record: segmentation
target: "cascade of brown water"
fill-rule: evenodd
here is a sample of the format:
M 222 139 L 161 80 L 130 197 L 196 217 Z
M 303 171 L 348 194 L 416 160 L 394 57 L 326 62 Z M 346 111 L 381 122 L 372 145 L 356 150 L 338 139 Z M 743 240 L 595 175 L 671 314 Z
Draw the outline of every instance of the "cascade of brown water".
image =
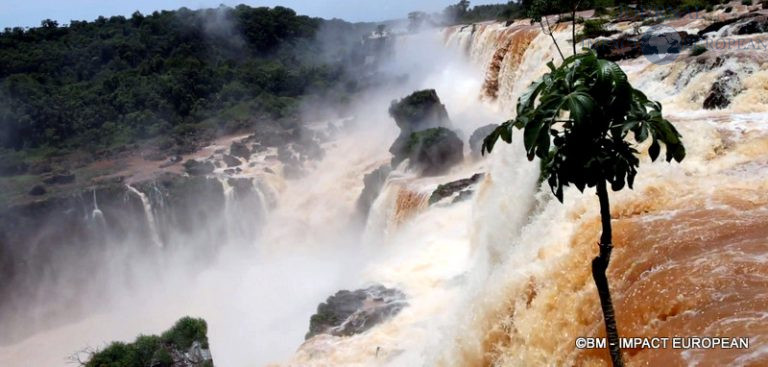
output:
M 633 337 L 713 336 L 750 338 L 750 349 L 627 349 L 625 358 L 629 366 L 739 365 L 752 366 L 768 364 L 768 314 L 763 306 L 768 300 L 768 128 L 767 64 L 762 50 L 711 50 L 698 57 L 684 52 L 670 65 L 654 65 L 644 58 L 620 62 L 634 85 L 664 104 L 666 114 L 682 131 L 689 155 L 680 167 L 651 162 L 644 156 L 635 189 L 612 194 L 616 251 L 609 271 L 621 336 Z M 436 353 L 436 364 L 450 366 L 507 366 L 552 365 L 609 366 L 607 350 L 577 350 L 574 345 L 576 337 L 604 336 L 598 300 L 589 271 L 589 261 L 595 255 L 600 226 L 594 195 L 567 191 L 565 206 L 552 201 L 546 192 L 538 194 L 539 209 L 520 233 L 505 231 L 506 223 L 493 208 L 499 200 L 514 202 L 520 194 L 506 188 L 515 185 L 520 176 L 499 177 L 499 171 L 491 170 L 486 194 L 477 197 L 475 231 L 497 235 L 473 238 L 473 248 L 490 253 L 488 263 L 475 269 L 481 279 L 465 307 L 468 314 L 458 320 L 455 334 L 445 339 L 444 352 Z M 557 59 L 541 34 L 530 43 L 516 62 L 508 63 L 510 40 L 503 35 L 516 27 L 486 27 L 497 36 L 473 35 L 469 54 L 475 64 L 489 71 L 482 94 L 509 106 L 541 72 L 539 65 Z M 736 75 L 738 83 L 722 91 L 731 104 L 721 110 L 707 111 L 701 106 L 723 75 Z M 493 156 L 497 169 L 513 169 L 501 154 L 516 154 L 509 149 Z M 558 29 L 554 36 L 567 40 L 570 29 Z M 684 23 L 692 33 L 706 21 Z M 461 30 L 452 33 L 447 42 L 451 46 L 461 35 Z M 764 35 L 739 36 L 739 40 L 754 40 Z M 617 24 L 616 29 L 630 30 L 631 24 Z

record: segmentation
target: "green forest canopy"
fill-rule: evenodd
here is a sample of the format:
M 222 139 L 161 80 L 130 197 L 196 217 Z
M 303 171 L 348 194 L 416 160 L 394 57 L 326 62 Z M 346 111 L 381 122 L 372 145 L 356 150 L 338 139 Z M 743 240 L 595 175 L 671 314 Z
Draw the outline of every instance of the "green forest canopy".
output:
M 11 150 L 50 149 L 62 151 L 84 147 L 95 151 L 168 134 L 184 135 L 219 129 L 238 129 L 246 121 L 291 119 L 296 116 L 299 97 L 315 92 L 342 98 L 353 83 L 341 83 L 344 79 L 342 64 L 353 54 L 352 50 L 327 50 L 328 43 L 316 42 L 315 36 L 322 27 L 333 27 L 339 37 L 346 36 L 348 40 L 339 40 L 331 47 L 350 45 L 374 25 L 352 24 L 337 20 L 328 21 L 299 15 L 286 7 L 256 8 L 241 5 L 234 8 L 224 7 L 194 11 L 184 8 L 174 11 L 161 11 L 146 15 L 137 12 L 128 18 L 122 16 L 100 17 L 93 22 L 73 21 L 66 27 L 45 19 L 37 29 L 7 28 L 0 35 L 0 149 Z M 336 59 L 317 56 L 336 55 Z

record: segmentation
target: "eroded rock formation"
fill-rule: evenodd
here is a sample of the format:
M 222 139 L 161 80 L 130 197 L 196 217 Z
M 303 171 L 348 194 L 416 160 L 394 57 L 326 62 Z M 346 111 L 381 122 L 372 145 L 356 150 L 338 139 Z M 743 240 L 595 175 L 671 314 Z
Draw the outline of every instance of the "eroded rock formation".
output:
M 385 287 L 381 285 L 374 285 L 367 288 L 353 291 L 341 290 L 319 305 L 316 313 L 311 317 L 309 330 L 304 339 L 308 339 L 319 334 L 328 334 L 338 336 L 348 336 L 364 332 L 399 313 L 407 305 L 405 294 L 399 290 Z

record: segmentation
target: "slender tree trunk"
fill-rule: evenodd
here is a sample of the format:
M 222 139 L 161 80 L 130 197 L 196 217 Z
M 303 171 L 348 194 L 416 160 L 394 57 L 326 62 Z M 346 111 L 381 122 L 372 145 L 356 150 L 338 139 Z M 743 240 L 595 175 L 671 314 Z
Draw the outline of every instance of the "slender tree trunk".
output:
M 576 37 L 576 15 L 577 9 L 580 3 L 580 1 L 573 6 L 572 11 L 572 38 L 573 54 L 575 55 L 577 54 Z
M 599 296 L 605 324 L 608 346 L 612 361 L 614 367 L 624 367 L 619 342 L 619 335 L 616 324 L 615 315 L 607 278 L 606 273 L 609 263 L 612 250 L 612 232 L 609 199 L 605 181 L 601 181 L 597 186 L 597 194 L 599 198 L 602 227 L 602 233 L 599 245 L 599 256 L 595 257 L 592 262 L 592 272 Z
M 544 22 L 540 22 L 540 27 L 541 25 L 542 31 L 546 34 L 548 30 L 548 33 L 552 40 L 555 45 L 560 56 L 564 62 L 565 58 L 553 34 L 547 15 L 542 16 L 546 22 L 547 27 L 547 31 L 544 31 Z

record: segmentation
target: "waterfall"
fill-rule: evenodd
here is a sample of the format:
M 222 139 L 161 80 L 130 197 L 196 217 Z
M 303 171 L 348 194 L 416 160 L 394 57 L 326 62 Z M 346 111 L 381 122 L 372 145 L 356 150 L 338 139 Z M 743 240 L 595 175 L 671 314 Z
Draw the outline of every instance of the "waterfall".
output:
M 93 208 L 91 214 L 91 220 L 97 221 L 101 227 L 102 225 L 102 229 L 105 228 L 106 224 L 103 213 L 98 206 L 98 202 L 96 196 L 96 191 L 95 188 L 92 192 L 93 200 Z
M 237 218 L 233 215 L 235 203 L 235 196 L 234 187 L 229 182 L 228 177 L 220 177 L 218 179 L 222 186 L 224 197 L 224 222 L 223 224 L 226 228 L 227 238 L 231 241 L 238 237 L 238 227 L 236 222 Z
M 486 162 L 463 170 L 484 169 L 488 171 L 472 202 L 444 208 L 422 206 L 417 199 L 434 181 L 392 174 L 371 207 L 364 238 L 386 254 L 383 260 L 374 260 L 365 278 L 400 286 L 412 297 L 409 317 L 398 317 L 366 334 L 349 338 L 315 338 L 304 344 L 290 364 L 309 365 L 424 365 L 457 366 L 600 365 L 608 355 L 578 350 L 572 347 L 576 336 L 598 336 L 603 324 L 589 268 L 600 229 L 598 206 L 593 190 L 583 193 L 568 187 L 564 205 L 538 184 L 538 165 L 527 161 L 518 137 L 511 145 L 501 144 Z M 768 187 L 768 139 L 763 56 L 712 52 L 697 58 L 683 53 L 673 65 L 656 65 L 643 58 L 620 62 L 633 85 L 664 104 L 666 114 L 683 134 L 689 157 L 680 166 L 651 161 L 644 155 L 635 189 L 612 193 L 616 247 L 610 271 L 620 325 L 630 337 L 663 335 L 680 326 L 683 335 L 707 335 L 706 318 L 728 331 L 748 335 L 755 321 L 765 319 L 754 298 L 768 295 L 767 286 L 732 289 L 738 281 L 754 283 L 740 271 L 755 266 L 765 270 L 764 241 L 768 197 L 759 193 Z M 465 93 L 465 98 L 479 97 L 498 103 L 495 107 L 512 117 L 516 100 L 534 80 L 547 71 L 546 62 L 560 60 L 550 37 L 520 21 L 509 26 L 493 23 L 449 28 L 442 33 L 447 46 L 459 51 L 486 74 L 481 88 Z M 636 363 L 666 364 L 665 357 L 683 365 L 712 360 L 734 361 L 716 350 L 667 354 L 640 353 L 631 357 Z M 701 108 L 707 93 L 728 69 L 738 77 L 740 83 L 724 86 L 731 104 L 722 110 L 706 111 Z M 700 285 L 724 298 L 731 315 L 719 316 L 720 302 L 696 291 Z M 565 52 L 569 52 L 570 29 L 559 28 L 554 35 Z M 742 355 L 741 361 L 759 357 L 767 344 L 763 341 L 757 352 Z M 432 243 L 441 243 L 439 254 L 432 251 Z M 709 271 L 692 275 L 703 265 Z M 733 243 L 722 236 L 736 236 Z M 617 25 L 628 32 L 634 27 Z M 733 228 L 738 223 L 746 232 Z
M 634 189 L 611 193 L 616 247 L 609 274 L 620 330 L 628 336 L 701 335 L 727 330 L 728 335 L 754 335 L 753 323 L 765 314 L 748 300 L 768 296 L 765 273 L 764 243 L 767 197 L 759 192 L 768 186 L 768 131 L 764 124 L 768 116 L 768 100 L 765 87 L 768 68 L 763 51 L 713 50 L 695 58 L 684 51 L 672 65 L 654 65 L 643 57 L 620 62 L 633 85 L 664 104 L 666 116 L 680 129 L 689 154 L 681 166 L 651 161 L 644 155 Z M 472 244 L 479 252 L 461 308 L 463 312 L 431 356 L 433 364 L 448 366 L 592 365 L 605 363 L 608 354 L 572 348 L 576 336 L 598 336 L 603 325 L 589 268 L 600 229 L 594 190 L 582 194 L 569 187 L 562 205 L 544 189 L 535 190 L 535 165 L 520 158 L 521 147 L 513 145 L 498 148 L 491 157 L 490 173 L 475 201 Z M 471 41 L 464 40 L 466 29 L 452 30 L 446 44 L 459 49 L 470 43 L 467 55 L 477 66 L 488 70 L 485 87 L 494 87 L 503 110 L 508 110 L 531 81 L 546 70 L 543 64 L 550 60 L 559 61 L 548 36 L 537 35 L 523 53 L 506 62 L 510 42 L 506 32 L 522 36 L 523 29 L 496 25 L 474 32 Z M 760 337 L 751 339 L 756 352 L 746 352 L 737 359 L 725 351 L 703 350 L 666 354 L 646 351 L 626 357 L 636 364 L 694 365 L 700 362 L 743 365 L 747 361 L 763 360 L 768 344 Z M 731 102 L 724 108 L 708 111 L 701 106 L 715 87 Z M 757 284 L 738 274 L 743 267 L 760 269 Z M 555 36 L 564 47 L 569 31 L 557 31 Z M 718 39 L 730 34 L 726 27 L 710 38 Z M 743 280 L 753 285 L 736 289 L 731 285 Z M 716 86 L 726 76 L 736 81 Z M 742 40 L 760 36 L 738 36 Z M 708 298 L 715 293 L 719 300 Z
M 260 211 L 261 215 L 265 217 L 269 214 L 270 210 L 270 205 L 268 201 L 267 202 L 267 197 L 264 193 L 263 187 L 263 183 L 259 180 L 253 180 L 253 189 L 257 196 L 260 206 Z
M 161 239 L 158 231 L 157 224 L 151 203 L 149 199 L 146 194 L 135 188 L 129 184 L 125 184 L 126 188 L 131 192 L 137 195 L 141 201 L 144 211 L 149 231 L 150 237 L 152 241 L 156 246 L 160 248 L 164 247 L 163 243 Z
M 576 336 L 601 336 L 602 318 L 589 266 L 601 228 L 595 190 L 565 189 L 565 203 L 559 203 L 539 181 L 539 166 L 524 156 L 521 133 L 516 130 L 512 144 L 499 144 L 488 158 L 468 159 L 440 176 L 420 177 L 403 166 L 394 168 L 372 205 L 363 229 L 354 218 L 364 176 L 391 160 L 387 149 L 398 133 L 386 110 L 390 102 L 417 89 L 436 88 L 456 128 L 468 136 L 476 127 L 513 118 L 516 101 L 531 83 L 548 70 L 546 63 L 560 59 L 549 35 L 524 20 L 508 24 L 490 22 L 404 36 L 397 40 L 395 60 L 383 70 L 391 75 L 408 72 L 402 83 L 367 94 L 360 105 L 350 107 L 358 125 L 322 144 L 325 157 L 308 165 L 304 176 L 290 180 L 262 170 L 274 151 L 254 154 L 250 166 L 234 177 L 217 176 L 216 201 L 224 207 L 223 225 L 210 219 L 190 222 L 211 230 L 214 246 L 247 238 L 247 246 L 220 246 L 221 252 L 205 252 L 194 246 L 167 257 L 171 275 L 141 274 L 136 283 L 146 283 L 142 293 L 130 295 L 119 310 L 34 336 L 16 346 L 0 347 L 0 364 L 7 364 L 4 356 L 42 344 L 66 350 L 102 343 L 106 335 L 123 341 L 187 312 L 208 319 L 211 347 L 216 364 L 239 366 L 276 364 L 310 366 L 486 366 L 607 365 L 606 353 L 573 348 Z M 697 335 L 741 335 L 753 337 L 750 351 L 634 351 L 626 357 L 632 365 L 694 365 L 704 361 L 719 365 L 765 364 L 765 300 L 768 295 L 768 260 L 765 255 L 768 232 L 768 61 L 762 54 L 711 50 L 697 57 L 683 52 L 672 65 L 655 65 L 643 57 L 619 62 L 634 86 L 664 104 L 664 113 L 681 131 L 688 155 L 681 165 L 651 161 L 644 152 L 634 189 L 611 193 L 615 249 L 609 273 L 619 326 L 625 336 Z M 404 292 L 408 307 L 362 334 L 344 337 L 320 335 L 304 341 L 308 323 L 318 304 L 339 290 L 360 288 L 376 283 Z M 430 206 L 428 197 L 440 185 L 484 173 L 467 201 Z M 130 185 L 125 187 L 141 199 L 152 240 L 162 248 L 152 205 L 146 195 Z M 731 102 L 721 109 L 705 110 L 702 106 L 715 87 Z M 559 25 L 553 35 L 568 54 L 570 30 Z M 206 217 L 211 208 L 181 206 L 191 218 Z M 94 194 L 92 218 L 102 217 Z M 634 25 L 623 23 L 614 28 L 631 33 Z M 210 269 L 188 261 L 203 257 Z M 709 38 L 719 39 L 732 33 L 726 29 Z M 136 331 L 138 322 L 151 325 Z M 722 83 L 723 75 L 736 76 Z

